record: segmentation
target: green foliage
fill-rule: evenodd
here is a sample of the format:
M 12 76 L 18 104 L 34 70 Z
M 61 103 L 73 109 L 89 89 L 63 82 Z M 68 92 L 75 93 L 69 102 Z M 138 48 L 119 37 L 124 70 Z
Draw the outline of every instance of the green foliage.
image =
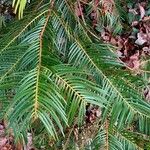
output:
M 145 145 L 140 145 L 136 140 L 135 133 L 129 134 L 128 129 L 134 126 L 136 121 L 136 129 L 139 134 L 144 134 L 148 136 L 150 133 L 149 121 L 150 123 L 150 104 L 145 101 L 140 86 L 145 83 L 137 77 L 133 76 L 127 71 L 122 69 L 124 63 L 115 55 L 115 48 L 108 44 L 104 44 L 89 33 L 89 29 L 74 13 L 73 7 L 74 3 L 68 0 L 61 0 L 47 2 L 43 2 L 35 4 L 36 8 L 32 11 L 26 12 L 25 16 L 19 21 L 14 22 L 6 29 L 9 30 L 0 40 L 0 107 L 2 104 L 1 118 L 7 120 L 9 128 L 12 128 L 16 140 L 27 142 L 27 133 L 31 131 L 34 139 L 39 139 L 35 143 L 39 149 L 38 141 L 50 150 L 50 145 L 45 140 L 52 142 L 51 147 L 63 147 L 69 140 L 68 148 L 71 141 L 76 143 L 73 133 L 69 129 L 69 136 L 67 132 L 68 127 L 74 129 L 74 125 L 84 126 L 86 107 L 89 104 L 98 106 L 101 110 L 102 114 L 98 122 L 98 131 L 92 139 L 90 143 L 85 143 L 84 148 L 96 150 L 100 147 L 103 149 L 135 150 L 140 148 L 144 149 Z M 21 18 L 26 4 L 26 0 L 14 0 L 15 11 L 19 10 L 19 18 Z M 10 90 L 14 91 L 13 97 L 5 92 Z M 113 20 L 109 23 L 114 26 Z M 139 139 L 145 140 L 141 135 Z M 72 148 L 79 147 L 75 144 Z M 105 125 L 107 121 L 107 126 Z
M 23 16 L 23 12 L 27 3 L 27 0 L 13 0 L 13 2 L 12 6 L 15 7 L 15 13 L 19 12 L 18 13 L 18 16 L 20 20 Z

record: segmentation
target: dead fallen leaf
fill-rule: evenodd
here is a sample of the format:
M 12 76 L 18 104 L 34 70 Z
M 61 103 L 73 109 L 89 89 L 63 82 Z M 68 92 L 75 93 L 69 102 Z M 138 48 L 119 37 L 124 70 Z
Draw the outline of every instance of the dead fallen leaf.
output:
M 150 88 L 146 87 L 148 88 L 145 88 L 143 94 L 144 92 L 144 96 L 149 103 L 150 101 Z
M 139 4 L 140 14 L 141 19 L 143 19 L 143 18 L 145 15 L 145 10 L 143 6 Z
M 114 1 L 112 0 L 103 0 L 102 2 L 103 10 L 104 14 L 111 13 L 115 12 L 114 11 Z
M 133 15 L 137 15 L 139 13 L 135 10 L 137 9 L 129 9 L 129 12 L 135 14 Z
M 143 47 L 142 49 L 145 54 L 150 55 L 150 47 Z
M 137 73 L 140 67 L 140 61 L 139 57 L 140 55 L 138 50 L 138 52 L 131 56 L 130 56 L 128 61 L 126 61 L 127 66 L 131 68 L 133 69 L 131 70 L 137 71 Z
M 139 70 L 140 66 L 140 61 L 139 60 L 135 60 L 131 63 L 133 63 L 133 68 L 131 69 L 138 70 Z
M 110 34 L 108 32 L 104 31 L 102 31 L 101 34 L 101 38 L 106 42 L 110 41 Z
M 137 21 L 133 21 L 131 26 L 133 27 L 138 25 L 140 23 Z
M 7 140 L 7 138 L 5 137 L 1 138 L 0 139 L 0 149 L 6 144 Z
M 113 37 L 111 37 L 110 42 L 112 45 L 117 46 L 117 40 Z
M 119 50 L 117 50 L 116 53 L 119 58 L 123 57 L 123 53 Z
M 150 16 L 145 16 L 142 21 L 145 22 L 150 21 Z
M 96 117 L 100 117 L 102 112 L 101 112 L 100 108 L 96 110 Z
M 4 128 L 4 126 L 0 124 L 0 130 L 3 130 Z
M 138 38 L 135 42 L 136 44 L 141 45 L 142 45 L 147 42 L 147 34 L 141 32 L 137 34 L 137 38 Z

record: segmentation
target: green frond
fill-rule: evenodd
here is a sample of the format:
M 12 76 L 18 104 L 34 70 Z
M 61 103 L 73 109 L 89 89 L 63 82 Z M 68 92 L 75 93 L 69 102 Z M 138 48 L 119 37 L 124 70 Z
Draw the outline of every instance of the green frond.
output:
M 82 77 L 83 73 L 81 70 L 76 70 L 76 72 L 74 68 L 67 67 L 61 65 L 59 66 L 54 67 L 56 70 L 57 68 L 56 73 L 52 73 L 49 69 L 44 68 L 44 72 L 46 72 L 46 74 L 49 74 L 49 78 L 51 78 L 56 82 L 54 83 L 58 86 L 62 93 L 63 97 L 65 97 L 66 101 L 67 101 L 66 112 L 68 116 L 68 121 L 69 125 L 73 124 L 73 119 L 78 116 L 80 121 L 79 122 L 80 124 L 83 120 L 83 118 L 85 114 L 85 108 L 88 103 L 96 105 L 100 107 L 104 107 L 105 100 L 100 94 L 106 91 L 101 90 L 97 84 L 97 87 L 91 82 L 87 80 Z M 86 75 L 87 76 L 85 73 L 84 76 Z
M 75 3 L 68 0 L 58 0 L 54 2 L 53 9 L 50 5 L 51 2 L 43 1 L 42 5 L 36 4 L 33 11 L 26 12 L 24 18 L 18 21 L 15 21 L 8 27 L 3 32 L 2 38 L 0 38 L 0 107 L 2 110 L 0 113 L 0 118 L 8 120 L 8 127 L 12 128 L 16 141 L 21 139 L 23 143 L 27 143 L 27 133 L 38 126 L 40 126 L 39 132 L 35 129 L 32 136 L 38 138 L 42 135 L 41 141 L 47 138 L 51 141 L 61 141 L 60 147 L 63 147 L 64 142 L 73 141 L 76 143 L 75 133 L 69 129 L 75 130 L 75 126 L 84 127 L 86 120 L 86 108 L 89 104 L 98 107 L 102 111 L 100 117 L 96 117 L 97 124 L 99 131 L 95 137 L 90 139 L 84 146 L 86 150 L 91 149 L 96 150 L 100 149 L 121 150 L 129 150 L 144 149 L 145 145 L 141 145 L 140 140 L 144 141 L 149 146 L 145 136 L 150 136 L 150 130 L 149 126 L 150 120 L 150 104 L 146 102 L 143 93 L 143 89 L 148 83 L 149 74 L 145 74 L 144 78 L 134 76 L 128 71 L 122 68 L 126 66 L 118 57 L 115 52 L 116 48 L 111 45 L 102 43 L 97 35 L 90 28 L 90 24 L 77 16 L 74 12 Z M 105 26 L 115 29 L 113 34 L 118 34 L 122 31 L 121 20 L 115 13 L 102 16 L 99 9 L 99 26 Z M 26 0 L 14 0 L 13 5 L 20 18 L 23 16 L 23 12 L 27 2 Z M 85 11 L 90 11 L 85 18 L 91 13 L 93 3 L 89 3 Z M 116 5 L 116 11 L 119 11 L 119 7 Z M 106 128 L 106 120 L 108 123 Z
M 106 147 L 111 150 L 131 150 L 144 149 L 144 145 L 141 144 L 147 142 L 149 142 L 145 139 L 140 137 L 140 135 L 134 136 L 135 133 L 123 131 L 115 132 L 115 130 L 112 134 L 111 131 L 109 131 L 108 136 L 108 143 L 106 143 L 107 138 L 107 134 L 105 130 L 100 129 L 97 134 L 92 140 L 90 144 L 87 144 L 85 149 L 87 150 L 91 149 L 93 150 L 106 149 Z M 139 141 L 139 142 L 137 142 L 137 138 Z M 145 141 L 142 140 L 144 139 Z M 108 144 L 107 146 L 105 145 Z M 141 143 L 140 141 L 141 140 Z

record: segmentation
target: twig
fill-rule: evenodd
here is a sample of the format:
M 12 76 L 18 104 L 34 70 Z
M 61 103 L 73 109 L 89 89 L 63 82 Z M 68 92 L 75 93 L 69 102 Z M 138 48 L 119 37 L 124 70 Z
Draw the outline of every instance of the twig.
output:
M 109 150 L 109 141 L 108 143 L 109 138 L 108 127 L 109 125 L 107 124 L 109 124 L 107 119 L 105 123 L 106 135 L 106 150 Z
M 39 62 L 37 68 L 37 77 L 36 84 L 35 99 L 35 103 L 34 107 L 35 111 L 35 115 L 36 115 L 38 107 L 38 94 L 39 88 L 38 90 L 39 84 L 38 86 L 39 82 L 39 77 L 40 73 L 41 61 L 42 52 L 43 38 L 44 32 L 48 23 L 51 13 L 51 10 L 54 4 L 54 0 L 51 0 L 50 5 L 46 19 L 45 23 L 41 31 L 39 39 L 40 40 L 39 55 Z

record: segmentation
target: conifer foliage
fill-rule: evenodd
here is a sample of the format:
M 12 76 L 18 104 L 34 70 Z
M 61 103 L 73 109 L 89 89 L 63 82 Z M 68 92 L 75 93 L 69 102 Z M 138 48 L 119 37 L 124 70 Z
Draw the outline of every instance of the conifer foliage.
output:
M 150 45 L 147 41 L 140 45 L 137 41 L 141 42 L 140 37 L 141 33 L 148 34 L 148 30 L 144 31 L 145 22 L 149 21 L 148 7 L 146 11 L 142 2 L 138 2 L 137 6 L 134 1 L 102 0 L 103 1 L 95 0 L 33 0 L 29 1 L 25 0 L 13 0 L 12 5 L 16 14 L 16 19 L 1 29 L 0 44 L 0 118 L 7 130 L 8 136 L 12 136 L 14 140 L 14 145 L 22 148 L 28 150 L 32 147 L 38 149 L 54 149 L 73 150 L 77 149 L 94 150 L 127 150 L 150 149 L 150 105 L 148 101 L 149 85 L 149 66 L 144 64 L 149 63 L 148 55 L 145 55 L 139 50 Z M 126 23 L 131 16 L 127 16 L 126 11 L 130 13 L 138 12 L 140 17 L 136 20 L 133 19 L 129 24 L 134 24 L 131 33 L 137 28 L 141 31 L 137 31 L 138 39 L 135 39 L 129 34 L 122 39 L 123 32 L 127 32 Z M 130 52 L 126 44 L 131 45 L 129 38 L 135 41 L 133 45 L 137 48 Z M 121 9 L 122 5 L 134 8 Z M 136 65 L 142 60 L 142 65 Z M 131 62 L 135 66 L 130 66 Z M 119 39 L 124 41 L 120 43 Z M 122 43 L 121 47 L 118 46 Z

